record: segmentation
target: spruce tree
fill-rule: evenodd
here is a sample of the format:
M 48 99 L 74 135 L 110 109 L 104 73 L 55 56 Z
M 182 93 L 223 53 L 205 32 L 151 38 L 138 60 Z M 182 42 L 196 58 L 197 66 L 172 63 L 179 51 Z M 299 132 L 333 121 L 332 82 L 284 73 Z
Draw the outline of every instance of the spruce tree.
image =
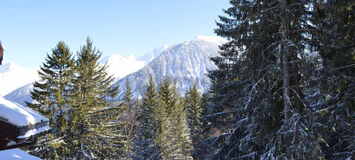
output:
M 205 118 L 209 121 L 209 129 L 220 131 L 214 133 L 212 144 L 223 146 L 215 148 L 219 151 L 212 159 L 333 159 L 353 159 L 354 147 L 354 135 L 353 106 L 354 76 L 354 17 L 355 4 L 351 1 L 289 1 L 285 0 L 265 1 L 253 1 L 231 0 L 231 7 L 225 11 L 227 16 L 221 16 L 216 34 L 231 40 L 221 47 L 221 57 L 211 58 L 219 68 L 209 74 L 213 84 L 208 97 L 207 110 L 210 114 Z
M 176 128 L 174 128 L 175 132 L 175 133 L 178 137 L 177 138 L 177 149 L 181 152 L 176 155 L 176 159 L 187 160 L 193 160 L 192 153 L 194 149 L 191 137 L 191 133 L 190 129 L 188 125 L 188 118 L 187 113 L 185 109 L 186 109 L 183 103 L 180 102 L 180 103 L 176 105 L 175 110 L 175 115 L 171 115 L 174 117 L 173 122 L 176 121 L 176 123 L 173 123 Z
M 203 112 L 202 103 L 202 97 L 197 88 L 194 84 L 186 94 L 185 97 L 185 105 L 188 116 L 188 121 L 190 129 L 191 127 L 191 132 L 192 136 L 196 138 L 196 140 L 199 140 L 199 137 L 196 137 L 201 134 L 202 128 L 202 116 Z
M 318 53 L 321 60 L 321 75 L 314 79 L 314 83 L 319 89 L 314 92 L 312 98 L 313 104 L 313 109 L 317 111 L 317 122 L 322 125 L 318 127 L 319 131 L 319 136 L 322 140 L 322 150 L 324 150 L 325 158 L 333 160 L 355 158 L 355 136 L 354 132 L 355 124 L 354 118 L 355 104 L 354 98 L 355 88 L 355 29 L 355 2 L 343 0 L 336 1 L 311 1 L 314 8 L 312 15 L 313 33 L 311 38 L 313 49 Z
M 146 90 L 143 96 L 142 103 L 138 112 L 138 119 L 139 125 L 137 131 L 136 150 L 135 148 L 136 155 L 136 159 L 140 159 L 155 160 L 160 159 L 159 154 L 159 149 L 157 145 L 154 141 L 157 135 L 158 122 L 157 121 L 157 114 L 155 114 L 155 109 L 158 108 L 159 102 L 159 98 L 154 81 L 151 76 L 150 78 Z
M 57 145 L 53 142 L 58 138 L 65 136 L 68 123 L 70 123 L 69 112 L 73 108 L 72 98 L 74 90 L 73 89 L 73 81 L 75 70 L 74 60 L 69 48 L 65 43 L 60 41 L 52 51 L 50 55 L 49 53 L 39 72 L 40 80 L 35 82 L 33 91 L 31 92 L 31 96 L 34 101 L 31 103 L 27 102 L 28 106 L 38 111 L 50 119 L 50 125 L 52 129 L 50 133 L 44 137 L 40 137 L 39 141 L 33 148 L 33 154 L 38 155 L 39 157 L 52 159 L 58 157 L 66 152 L 64 146 L 61 144 Z
M 156 139 L 156 143 L 159 145 L 161 157 L 163 160 L 174 159 L 173 155 L 175 155 L 174 151 L 178 150 L 177 149 L 175 145 L 176 141 L 176 137 L 174 140 L 173 133 L 173 126 L 172 121 L 169 116 L 170 116 L 172 111 L 171 111 L 177 100 L 175 93 L 173 93 L 170 89 L 170 82 L 166 79 L 159 87 L 159 103 L 158 107 L 155 108 L 155 112 L 157 120 L 159 125 L 158 127 Z
M 226 16 L 221 16 L 216 30 L 217 34 L 230 40 L 221 47 L 221 56 L 212 59 L 219 68 L 209 73 L 213 83 L 209 107 L 210 114 L 206 118 L 212 123 L 211 128 L 216 129 L 221 133 L 215 132 L 219 136 L 213 141 L 223 145 L 213 159 L 314 159 L 324 157 L 319 149 L 320 144 L 311 121 L 310 112 L 304 102 L 303 86 L 308 82 L 302 81 L 304 73 L 303 66 L 306 55 L 307 39 L 309 23 L 309 6 L 307 2 L 302 0 L 290 1 L 284 0 L 256 1 L 231 0 L 232 7 L 225 10 Z
M 159 90 L 159 104 L 156 108 L 155 112 L 159 126 L 158 127 L 158 131 L 156 141 L 160 149 L 161 158 L 165 160 L 180 159 L 192 159 L 192 152 L 193 148 L 191 140 L 191 136 L 187 121 L 187 115 L 181 98 L 177 93 L 175 85 L 173 85 L 169 79 L 165 79 L 160 85 Z
M 94 48 L 92 42 L 88 39 L 86 44 L 80 49 L 76 62 L 73 58 L 67 46 L 62 42 L 58 43 L 57 47 L 53 50 L 51 55 L 48 55 L 46 61 L 41 68 L 40 74 L 41 80 L 35 83 L 32 95 L 34 102 L 27 104 L 50 118 L 52 129 L 50 134 L 40 137 L 37 144 L 33 147 L 29 148 L 33 154 L 46 159 L 74 159 L 80 157 L 84 159 L 115 159 L 121 155 L 119 146 L 122 144 L 122 126 L 118 123 L 119 118 L 117 115 L 121 114 L 121 108 L 117 105 L 112 103 L 112 99 L 118 95 L 118 87 L 112 87 L 113 77 L 108 75 L 106 71 L 107 66 L 98 63 L 101 53 Z
M 204 137 L 203 136 L 203 121 L 202 123 L 204 110 L 202 104 L 202 97 L 197 88 L 194 84 L 186 94 L 185 97 L 185 105 L 187 116 L 188 125 L 190 129 L 192 141 L 195 150 L 194 153 L 194 158 L 197 159 L 202 153 L 203 147 L 202 149 L 201 143 Z
M 99 117 L 96 113 L 103 111 L 107 107 L 112 105 L 108 97 L 115 97 L 118 92 L 118 87 L 112 87 L 113 77 L 106 72 L 108 66 L 99 64 L 99 60 L 101 56 L 101 52 L 96 49 L 90 39 L 87 39 L 86 44 L 82 47 L 78 53 L 76 63 L 77 68 L 75 76 L 74 87 L 75 91 L 74 98 L 74 107 L 72 120 L 70 126 L 70 135 L 67 136 L 66 143 L 71 145 L 70 149 L 73 151 L 71 157 L 84 157 L 88 158 L 109 156 L 112 152 L 103 152 L 102 148 L 106 149 L 103 142 L 111 141 L 111 139 L 106 141 L 101 140 L 104 131 L 106 130 L 102 128 L 103 123 L 105 125 L 109 122 L 104 115 L 101 120 L 106 120 L 104 121 L 100 121 Z M 111 149 L 115 152 L 115 148 L 108 148 Z M 103 153 L 107 153 L 109 155 L 102 155 Z M 112 129 L 109 125 L 108 129 Z M 111 144 L 105 144 L 108 146 Z
M 133 95 L 131 87 L 129 81 L 126 81 L 126 86 L 123 99 L 123 103 L 119 106 L 121 108 L 119 116 L 119 119 L 118 124 L 119 122 L 121 128 L 120 130 L 123 140 L 120 148 L 122 155 L 121 153 L 120 159 L 132 159 L 135 157 L 134 152 L 134 142 L 136 133 L 137 123 L 136 103 L 133 99 Z

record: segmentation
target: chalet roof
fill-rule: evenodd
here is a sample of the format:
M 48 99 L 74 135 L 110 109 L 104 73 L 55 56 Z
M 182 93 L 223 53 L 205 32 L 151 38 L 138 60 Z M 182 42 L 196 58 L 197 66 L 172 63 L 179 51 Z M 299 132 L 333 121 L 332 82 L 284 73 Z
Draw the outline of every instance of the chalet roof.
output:
M 35 157 L 31 155 L 26 152 L 19 149 L 10 149 L 12 150 L 8 150 L 0 151 L 0 158 L 3 160 L 40 160 L 40 158 Z
M 18 127 L 22 127 L 32 125 L 34 125 L 48 120 L 47 118 L 27 107 L 22 106 L 18 104 L 13 103 L 5 99 L 0 97 L 0 120 L 5 121 Z

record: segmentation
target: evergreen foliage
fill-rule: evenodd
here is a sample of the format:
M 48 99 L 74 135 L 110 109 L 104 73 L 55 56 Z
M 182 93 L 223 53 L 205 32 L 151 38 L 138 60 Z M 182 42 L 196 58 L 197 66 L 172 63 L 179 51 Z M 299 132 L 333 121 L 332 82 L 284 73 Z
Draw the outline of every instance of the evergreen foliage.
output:
M 212 159 L 350 159 L 354 151 L 352 143 L 354 139 L 353 128 L 354 124 L 353 117 L 353 94 L 354 78 L 348 73 L 353 73 L 354 54 L 354 3 L 349 1 L 304 1 L 300 0 L 290 1 L 286 0 L 258 1 L 231 0 L 231 7 L 225 10 L 226 16 L 221 16 L 215 33 L 230 40 L 221 47 L 221 56 L 212 59 L 218 67 L 216 71 L 211 71 L 209 75 L 213 84 L 210 91 L 207 105 L 209 114 L 206 118 L 210 124 L 209 129 L 214 132 L 210 144 L 216 147 L 217 154 L 211 155 Z M 342 128 L 343 124 L 347 124 L 347 128 Z M 322 101 L 322 97 L 329 100 Z
M 137 131 L 137 136 L 135 153 L 136 159 L 140 159 L 155 160 L 160 159 L 159 149 L 155 141 L 157 133 L 158 124 L 156 116 L 155 109 L 159 107 L 159 96 L 156 90 L 156 86 L 151 76 L 143 97 L 142 102 L 138 111 L 138 119 L 139 125 Z
M 89 38 L 74 58 L 69 48 L 64 42 L 59 42 L 45 60 L 39 71 L 40 80 L 34 83 L 34 88 L 31 93 L 33 102 L 27 102 L 28 106 L 38 111 L 50 119 L 51 130 L 49 134 L 39 137 L 35 145 L 28 148 L 30 152 L 44 159 L 95 159 L 144 160 L 190 160 L 194 159 L 215 160 L 306 160 L 310 159 L 329 160 L 346 160 L 355 159 L 355 12 L 355 2 L 346 0 L 230 0 L 230 7 L 224 11 L 225 15 L 218 18 L 216 34 L 229 41 L 220 47 L 220 56 L 211 58 L 218 68 L 209 72 L 209 77 L 212 83 L 210 90 L 202 96 L 194 84 L 184 97 L 180 96 L 174 83 L 168 77 L 157 86 L 151 76 L 142 99 L 136 99 L 128 81 L 121 101 L 115 101 L 118 94 L 118 86 L 111 85 L 115 79 L 106 72 L 108 65 L 98 64 L 102 54 L 95 47 Z
M 193 148 L 191 138 L 190 129 L 188 128 L 187 115 L 185 110 L 185 106 L 183 105 L 182 100 L 176 91 L 176 88 L 169 79 L 165 79 L 160 85 L 159 90 L 159 103 L 161 104 L 156 107 L 155 113 L 158 124 L 159 124 L 156 138 L 156 142 L 160 149 L 160 154 L 162 159 L 165 160 L 192 159 L 192 152 Z
M 50 120 L 50 126 L 52 129 L 50 133 L 32 148 L 36 148 L 36 152 L 34 154 L 40 155 L 48 158 L 54 159 L 59 157 L 63 154 L 67 154 L 66 149 L 55 145 L 55 143 L 47 143 L 51 141 L 56 141 L 66 134 L 65 133 L 70 124 L 69 112 L 73 107 L 73 102 L 72 97 L 74 92 L 73 88 L 74 88 L 73 82 L 75 70 L 74 60 L 69 48 L 64 42 L 59 42 L 49 55 L 48 54 L 39 72 L 40 80 L 34 83 L 34 89 L 31 93 L 33 102 L 26 102 L 28 106 L 47 116 Z
M 71 126 L 67 140 L 70 145 L 72 150 L 76 152 L 72 154 L 75 157 L 85 157 L 90 158 L 95 157 L 110 156 L 111 152 L 101 152 L 101 148 L 106 149 L 105 141 L 100 140 L 104 138 L 102 135 L 104 130 L 102 124 L 109 123 L 109 121 L 100 121 L 93 113 L 102 111 L 102 110 L 111 105 L 107 97 L 117 96 L 118 91 L 118 87 L 111 87 L 114 78 L 106 72 L 108 66 L 99 64 L 99 60 L 101 57 L 101 52 L 96 49 L 93 45 L 93 42 L 88 38 L 84 46 L 83 45 L 77 55 L 76 66 L 77 66 L 76 77 L 74 81 L 75 91 L 75 96 L 74 94 L 75 101 Z M 114 152 L 116 148 L 111 147 Z M 110 155 L 101 155 L 105 153 Z M 106 120 L 104 116 L 102 120 Z
M 319 132 L 323 142 L 322 147 L 326 159 L 355 159 L 355 134 L 354 130 L 355 124 L 355 98 L 355 47 L 355 2 L 351 1 L 340 0 L 336 1 L 313 1 L 314 11 L 311 21 L 314 25 L 311 42 L 314 50 L 318 52 L 321 60 L 320 76 L 313 79 L 313 83 L 315 84 L 317 89 L 309 99 L 312 103 L 314 108 L 319 114 L 317 117 L 317 122 L 322 125 L 318 126 Z
M 116 150 L 115 144 L 118 139 L 118 135 L 111 136 L 107 136 L 108 132 L 115 128 L 115 125 L 109 125 L 112 120 L 117 119 L 117 115 L 113 116 L 112 114 L 117 112 L 117 108 L 113 107 L 109 97 L 116 97 L 118 92 L 118 87 L 111 87 L 113 78 L 106 73 L 107 66 L 98 64 L 98 61 L 102 54 L 94 48 L 91 40 L 88 39 L 86 43 L 78 53 L 77 59 L 75 62 L 68 48 L 63 42 L 59 42 L 56 48 L 53 50 L 52 55 L 48 55 L 46 61 L 40 71 L 41 81 L 35 83 L 32 95 L 35 103 L 28 103 L 29 106 L 38 110 L 48 116 L 51 120 L 52 132 L 48 135 L 39 139 L 37 144 L 33 148 L 29 148 L 32 152 L 40 157 L 47 159 L 71 159 L 81 157 L 84 159 L 91 159 L 101 157 L 112 157 Z
M 120 130 L 120 135 L 122 135 L 122 137 L 121 137 L 123 140 L 121 144 L 122 146 L 120 149 L 121 154 L 119 159 L 126 160 L 132 159 L 135 157 L 134 152 L 134 141 L 137 128 L 136 105 L 134 104 L 136 103 L 133 99 L 131 87 L 128 81 L 126 83 L 126 88 L 123 99 L 123 103 L 120 106 L 121 110 L 121 114 L 119 114 L 119 118 Z
M 195 160 L 196 159 L 200 159 L 197 157 L 201 158 L 203 149 L 203 147 L 201 143 L 205 137 L 201 135 L 203 135 L 204 128 L 203 121 L 203 117 L 204 111 L 202 103 L 202 96 L 195 85 L 194 84 L 186 94 L 185 97 L 185 104 L 184 104 L 186 109 L 188 125 L 190 129 L 192 141 L 194 148 L 195 149 L 193 155 Z

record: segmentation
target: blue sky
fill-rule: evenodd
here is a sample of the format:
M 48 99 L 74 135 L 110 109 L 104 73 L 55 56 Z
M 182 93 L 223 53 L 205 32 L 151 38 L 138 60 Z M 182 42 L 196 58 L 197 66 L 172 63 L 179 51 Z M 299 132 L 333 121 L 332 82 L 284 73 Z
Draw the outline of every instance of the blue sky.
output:
M 43 62 L 45 56 L 55 45 L 60 40 L 65 41 L 71 48 L 74 54 L 83 43 L 88 35 L 93 39 L 96 46 L 103 52 L 104 56 L 108 56 L 112 54 L 131 55 L 141 55 L 154 48 L 159 47 L 165 44 L 173 44 L 194 38 L 199 35 L 214 35 L 213 30 L 216 27 L 215 22 L 219 15 L 223 14 L 222 9 L 228 7 L 228 0 L 1 0 L 0 9 L 0 40 L 4 43 L 6 51 L 6 58 L 20 65 L 31 68 L 35 68 Z

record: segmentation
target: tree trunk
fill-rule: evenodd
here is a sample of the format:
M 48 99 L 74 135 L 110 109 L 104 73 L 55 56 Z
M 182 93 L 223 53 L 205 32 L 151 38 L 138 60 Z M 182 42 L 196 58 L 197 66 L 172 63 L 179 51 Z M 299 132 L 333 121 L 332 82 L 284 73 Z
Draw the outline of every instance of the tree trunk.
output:
M 291 104 L 289 93 L 289 80 L 290 82 L 289 73 L 289 68 L 288 53 L 289 55 L 288 42 L 289 38 L 288 38 L 287 9 L 287 1 L 285 0 L 280 0 L 281 5 L 283 14 L 281 20 L 280 32 L 282 33 L 282 42 L 280 47 L 279 50 L 281 56 L 282 68 L 283 91 L 284 114 L 286 120 L 287 119 L 289 118 L 289 115 Z

